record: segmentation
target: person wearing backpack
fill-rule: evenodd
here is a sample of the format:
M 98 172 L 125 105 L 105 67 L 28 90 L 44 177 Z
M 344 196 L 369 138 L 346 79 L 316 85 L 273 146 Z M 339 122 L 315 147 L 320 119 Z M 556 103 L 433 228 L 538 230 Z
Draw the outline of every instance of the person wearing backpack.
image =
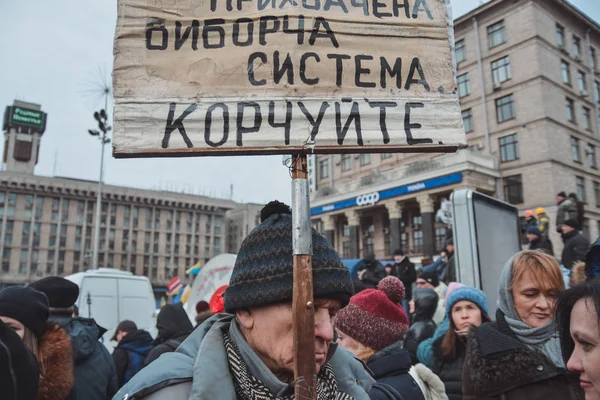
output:
M 158 337 L 153 341 L 154 347 L 146 359 L 145 365 L 148 365 L 165 353 L 174 352 L 179 346 L 190 334 L 194 328 L 187 314 L 183 308 L 182 304 L 168 304 L 161 308 L 157 321 Z
M 111 340 L 115 340 L 119 343 L 114 350 L 112 355 L 116 370 L 117 375 L 118 387 L 121 387 L 143 368 L 146 359 L 153 347 L 152 343 L 153 339 L 147 331 L 139 330 L 134 322 L 129 320 L 124 320 L 119 323 Z

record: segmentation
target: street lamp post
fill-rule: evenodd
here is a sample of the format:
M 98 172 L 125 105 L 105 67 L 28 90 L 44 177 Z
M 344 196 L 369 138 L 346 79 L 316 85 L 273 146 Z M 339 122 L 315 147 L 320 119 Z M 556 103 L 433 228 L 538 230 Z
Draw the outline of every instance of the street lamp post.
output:
M 99 130 L 87 130 L 90 135 L 99 137 L 101 144 L 100 175 L 98 185 L 96 207 L 96 218 L 95 223 L 93 252 L 92 265 L 92 269 L 98 269 L 99 235 L 100 231 L 101 208 L 102 204 L 103 169 L 104 159 L 104 149 L 106 144 L 110 143 L 110 140 L 107 136 L 107 132 L 111 130 L 111 128 L 107 123 L 108 117 L 105 110 L 107 105 L 105 101 L 105 109 L 100 110 L 100 112 L 95 112 L 94 117 L 98 124 Z

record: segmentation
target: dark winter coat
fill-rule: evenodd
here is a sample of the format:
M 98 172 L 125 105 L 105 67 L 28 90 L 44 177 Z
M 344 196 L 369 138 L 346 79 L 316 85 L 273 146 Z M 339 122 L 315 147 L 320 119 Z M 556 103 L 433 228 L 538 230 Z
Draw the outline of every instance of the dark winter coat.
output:
M 579 231 L 573 231 L 563 236 L 564 246 L 561 259 L 565 268 L 571 270 L 575 261 L 585 261 L 588 252 L 590 248 L 590 243 Z
M 568 198 L 559 203 L 559 208 L 557 214 L 556 224 L 556 228 L 557 232 L 561 233 L 561 227 L 566 220 L 573 219 L 579 221 L 579 215 L 577 205 L 572 199 Z
M 433 336 L 436 329 L 436 325 L 432 320 L 438 306 L 438 302 L 439 298 L 437 293 L 432 289 L 422 289 L 415 290 L 413 298 L 415 305 L 415 312 L 413 316 L 413 322 L 405 337 L 404 343 L 404 347 L 411 355 L 413 364 L 418 363 L 417 355 L 417 351 L 419 343 Z
M 83 318 L 75 318 L 59 316 L 53 316 L 49 318 L 64 328 L 70 337 L 72 345 L 75 370 L 75 384 L 72 395 L 72 399 L 99 400 L 104 400 L 113 396 L 118 389 L 115 368 L 111 355 L 103 344 L 98 341 L 106 331 L 104 328 L 99 327 L 93 319 Z
M 119 342 L 112 355 L 116 370 L 118 385 L 119 389 L 138 372 L 143 368 L 145 360 L 153 347 L 153 340 L 151 336 L 147 331 L 142 330 L 138 330 L 129 333 Z
M 149 364 L 165 353 L 174 352 L 181 343 L 187 338 L 194 328 L 181 304 L 167 304 L 161 310 L 157 318 L 157 325 L 158 335 L 153 344 L 155 347 L 151 350 L 146 359 L 145 365 Z
M 393 269 L 396 276 L 403 282 L 405 289 L 405 299 L 412 299 L 412 289 L 413 283 L 417 281 L 417 276 L 415 266 L 409 259 L 410 258 L 406 257 L 399 263 L 395 263 Z
M 596 241 L 591 247 L 589 251 L 586 256 L 585 263 L 585 271 L 586 279 L 590 280 L 600 275 L 600 236 Z
M 40 400 L 62 400 L 78 398 L 71 394 L 75 384 L 74 369 L 73 350 L 71 340 L 66 331 L 58 325 L 48 321 L 44 332 L 38 341 L 38 361 L 41 366 L 40 370 L 37 399 Z
M 410 355 L 407 351 L 402 349 L 401 343 L 397 343 L 378 352 L 369 359 L 367 364 L 377 382 L 368 393 L 371 400 L 400 400 L 404 399 L 417 400 L 425 400 L 423 393 L 414 378 L 409 374 L 412 364 Z
M 370 288 L 376 288 L 379 282 L 388 275 L 385 269 L 377 260 L 374 261 L 365 262 L 366 269 L 362 276 L 361 280 L 364 284 Z
M 23 341 L 12 328 L 0 320 L 0 389 L 2 392 L 2 398 L 13 400 L 35 400 L 38 392 L 39 370 L 38 362 L 33 353 L 26 348 Z
M 554 256 L 553 246 L 552 243 L 548 237 L 542 235 L 530 242 L 529 246 L 529 250 L 541 250 L 552 256 Z
M 466 338 L 457 338 L 455 357 L 447 356 L 443 354 L 442 345 L 445 335 L 435 339 L 432 345 L 434 358 L 432 370 L 444 383 L 449 400 L 462 400 L 462 378 L 463 366 L 465 359 L 466 349 L 465 342 Z
M 524 233 L 525 231 L 526 233 L 528 229 L 534 227 L 538 227 L 538 220 L 534 217 L 532 217 L 528 219 L 525 219 L 523 226 Z
M 448 261 L 447 265 L 445 269 L 440 276 L 440 280 L 447 285 L 452 282 L 456 282 L 456 268 L 455 253 L 453 252 L 448 255 Z
M 478 328 L 471 328 L 467 340 L 467 348 L 465 361 L 463 369 L 463 400 L 584 400 L 584 395 L 579 385 L 579 376 L 557 367 L 543 354 L 538 351 L 531 349 L 520 341 L 512 331 L 505 320 L 502 313 L 498 313 L 496 323 L 485 323 Z

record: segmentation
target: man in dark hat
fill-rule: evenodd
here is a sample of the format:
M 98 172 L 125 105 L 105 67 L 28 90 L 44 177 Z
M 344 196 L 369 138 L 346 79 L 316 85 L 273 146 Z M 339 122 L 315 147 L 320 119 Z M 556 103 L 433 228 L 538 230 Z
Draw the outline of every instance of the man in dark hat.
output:
M 144 363 L 153 346 L 153 340 L 151 336 L 147 331 L 138 329 L 136 324 L 132 321 L 128 320 L 124 320 L 119 323 L 111 340 L 119 342 L 114 350 L 112 355 L 116 370 L 118 383 L 118 387 L 122 387 L 127 382 L 144 367 Z
M 551 241 L 546 235 L 542 235 L 538 226 L 532 226 L 527 229 L 526 235 L 529 245 L 529 250 L 539 250 L 543 251 L 552 256 L 554 256 L 553 246 Z
M 74 309 L 73 307 L 79 295 L 79 287 L 74 283 L 64 278 L 56 276 L 51 276 L 35 282 L 29 286 L 43 293 L 48 297 L 50 308 L 50 316 L 49 320 L 57 324 L 67 331 L 71 339 L 75 366 L 75 386 L 73 390 L 74 399 L 104 400 L 112 397 L 118 388 L 115 367 L 111 356 L 105 346 L 97 340 L 107 331 L 103 328 L 99 327 L 93 319 L 73 317 Z
M 294 354 L 292 297 L 293 291 L 293 271 L 292 220 L 290 208 L 279 202 L 271 202 L 261 212 L 261 222 L 243 241 L 224 297 L 226 314 L 215 315 L 196 328 L 175 352 L 164 354 L 141 371 L 119 391 L 115 399 L 134 398 L 138 400 L 161 399 L 183 400 L 188 398 L 219 400 L 242 399 L 288 399 L 294 396 Z M 312 265 L 315 319 L 314 332 L 317 400 L 368 400 L 368 391 L 374 382 L 361 363 L 345 350 L 334 345 L 333 319 L 338 310 L 348 304 L 354 290 L 350 274 L 329 242 L 312 229 L 313 260 Z
M 447 289 L 447 285 L 443 282 L 440 281 L 436 273 L 431 271 L 429 272 L 423 272 L 417 279 L 416 284 L 417 288 L 426 288 L 433 289 L 438 296 L 438 306 L 435 313 L 433 317 L 433 321 L 438 325 L 444 320 L 445 314 L 445 294 Z
M 580 230 L 581 228 L 576 219 L 567 219 L 561 226 L 562 237 L 564 244 L 562 255 L 562 260 L 563 264 L 567 269 L 571 270 L 575 262 L 580 261 L 585 261 L 587 253 L 590 247 L 590 242 L 581 234 Z

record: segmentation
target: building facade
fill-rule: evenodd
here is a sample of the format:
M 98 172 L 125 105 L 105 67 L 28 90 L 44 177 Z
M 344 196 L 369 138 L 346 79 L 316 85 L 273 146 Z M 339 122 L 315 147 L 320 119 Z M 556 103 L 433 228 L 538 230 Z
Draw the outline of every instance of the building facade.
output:
M 164 286 L 175 276 L 184 276 L 186 269 L 199 261 L 205 262 L 228 249 L 237 252 L 237 248 L 228 244 L 226 213 L 241 205 L 228 200 L 163 191 L 144 190 L 108 185 L 103 185 L 100 221 L 95 220 L 98 182 L 55 177 L 36 176 L 33 172 L 37 159 L 37 153 L 43 130 L 30 129 L 17 123 L 8 123 L 5 115 L 5 148 L 3 169 L 0 173 L 0 252 L 1 256 L 0 285 L 23 284 L 51 275 L 66 275 L 91 268 L 95 224 L 100 223 L 99 267 L 112 267 L 148 277 L 156 288 Z M 13 106 L 29 110 L 40 110 L 39 106 L 28 103 L 16 102 Z
M 566 2 L 558 0 L 526 0 L 522 1 L 492 0 L 455 21 L 457 85 L 469 147 L 454 155 L 404 154 L 318 156 L 316 162 L 316 188 L 313 194 L 312 220 L 314 224 L 327 233 L 340 253 L 349 257 L 361 257 L 370 252 L 381 258 L 388 258 L 396 247 L 401 247 L 412 255 L 433 255 L 441 248 L 443 227 L 432 218 L 444 198 L 457 188 L 469 188 L 493 195 L 516 206 L 522 211 L 544 206 L 553 220 L 557 211 L 556 194 L 561 191 L 576 193 L 586 204 L 584 233 L 594 238 L 600 233 L 600 175 L 597 162 L 600 126 L 600 66 L 598 56 L 600 49 L 600 25 Z M 551 232 L 556 251 L 561 251 L 562 243 L 557 232 Z M 444 180 L 451 172 L 462 175 L 460 181 Z M 432 178 L 447 182 L 445 186 L 430 187 Z M 419 165 L 428 165 L 431 172 L 421 173 Z M 417 169 L 407 175 L 399 171 Z M 441 162 L 441 167 L 431 167 Z
M 248 203 L 237 205 L 234 210 L 227 211 L 226 216 L 228 227 L 227 231 L 228 236 L 227 245 L 227 252 L 234 254 L 238 252 L 242 242 L 255 227 L 260 224 L 260 214 L 264 205 L 260 204 Z

